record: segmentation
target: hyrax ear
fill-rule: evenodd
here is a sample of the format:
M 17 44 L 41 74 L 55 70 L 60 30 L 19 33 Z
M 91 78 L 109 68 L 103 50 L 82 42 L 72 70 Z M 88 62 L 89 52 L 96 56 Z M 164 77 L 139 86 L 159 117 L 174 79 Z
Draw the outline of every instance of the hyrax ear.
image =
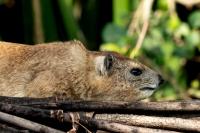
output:
M 110 54 L 109 54 L 105 56 L 104 62 L 104 66 L 108 72 L 112 67 L 113 65 L 113 59 L 114 59 L 112 55 Z
M 94 64 L 96 64 L 95 68 L 96 66 L 96 71 L 101 75 L 108 75 L 108 74 L 111 69 L 113 65 L 113 61 L 114 59 L 113 55 L 109 54 L 108 55 L 102 56 L 97 57 L 96 59 L 96 63 Z

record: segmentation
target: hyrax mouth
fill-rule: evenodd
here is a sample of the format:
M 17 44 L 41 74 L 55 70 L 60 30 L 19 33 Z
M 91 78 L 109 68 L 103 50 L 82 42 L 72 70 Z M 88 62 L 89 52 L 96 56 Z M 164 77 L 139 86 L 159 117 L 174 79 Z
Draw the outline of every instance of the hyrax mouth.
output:
M 152 91 L 156 89 L 157 88 L 149 87 L 143 87 L 145 88 L 140 88 L 140 90 L 145 91 L 145 90 L 150 91 Z

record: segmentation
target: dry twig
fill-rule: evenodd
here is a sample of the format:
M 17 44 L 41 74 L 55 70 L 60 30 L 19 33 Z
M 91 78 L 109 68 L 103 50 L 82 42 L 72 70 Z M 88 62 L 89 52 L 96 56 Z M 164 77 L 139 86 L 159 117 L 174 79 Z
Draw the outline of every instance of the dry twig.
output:
M 51 121 L 56 120 L 55 123 L 56 121 L 58 122 L 63 121 L 63 111 L 61 110 L 49 110 L 36 108 L 24 106 L 15 105 L 11 104 L 8 104 L 0 103 L 0 111 L 15 115 L 27 118 L 29 117 L 30 118 L 39 118 L 47 121 Z
M 74 117 L 77 118 L 79 118 L 79 120 L 78 120 L 81 124 L 86 125 L 86 126 L 96 130 L 100 130 L 112 132 L 129 133 L 137 132 L 142 133 L 174 133 L 178 133 L 178 132 L 166 130 L 160 129 L 155 129 L 142 127 L 130 126 L 114 122 L 111 122 L 107 120 L 98 120 L 93 118 L 87 117 L 82 113 L 73 113 Z M 65 121 L 70 121 L 70 116 L 72 113 L 65 113 Z
M 130 58 L 134 58 L 138 53 L 138 52 L 142 45 L 145 35 L 146 35 L 149 23 L 150 13 L 151 15 L 151 9 L 153 4 L 153 0 L 142 0 L 139 5 L 137 9 L 133 15 L 132 18 L 131 22 L 128 29 L 128 35 L 131 36 L 135 33 L 136 33 L 135 30 L 136 32 L 139 26 L 140 28 L 140 24 L 143 24 L 140 34 L 135 47 L 131 52 L 130 54 Z
M 53 128 L 42 125 L 28 120 L 15 116 L 1 112 L 0 113 L 0 120 L 3 121 L 7 122 L 8 123 L 13 124 L 17 126 L 22 127 L 26 129 L 28 129 L 32 131 L 39 132 L 48 133 L 52 132 L 50 133 L 64 133 L 64 132 L 54 129 Z
M 135 47 L 131 52 L 130 54 L 130 58 L 134 58 L 136 54 L 137 56 L 138 53 L 140 48 L 141 48 L 145 35 L 146 35 L 149 23 L 148 21 L 145 21 L 143 25 L 142 30 L 140 34 Z
M 24 130 L 16 129 L 12 127 L 5 124 L 0 124 L 0 132 L 3 133 L 31 133 L 27 130 Z
M 159 128 L 180 131 L 187 131 L 200 132 L 200 121 L 196 120 L 192 120 L 179 118 L 171 117 L 159 117 L 151 116 L 137 115 L 133 115 L 115 114 L 97 114 L 95 117 L 95 119 L 100 120 L 105 120 L 114 122 L 123 123 L 128 125 L 137 126 L 147 127 L 154 128 Z

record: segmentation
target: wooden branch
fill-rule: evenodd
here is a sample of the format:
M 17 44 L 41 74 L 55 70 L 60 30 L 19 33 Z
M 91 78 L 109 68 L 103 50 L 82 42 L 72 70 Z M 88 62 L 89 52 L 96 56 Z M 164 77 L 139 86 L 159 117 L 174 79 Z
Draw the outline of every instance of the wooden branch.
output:
M 13 124 L 20 127 L 31 130 L 32 131 L 38 132 L 49 133 L 49 132 L 54 133 L 65 133 L 63 132 L 49 127 L 33 122 L 28 120 L 15 116 L 1 112 L 0 113 L 0 120 L 3 121 L 7 122 L 8 123 Z
M 167 116 L 186 117 L 191 118 L 191 116 L 199 118 L 200 114 L 200 101 L 190 101 L 168 102 L 148 102 L 150 103 L 138 102 L 131 103 L 123 102 L 106 102 L 84 101 L 69 101 L 55 100 L 55 98 L 36 99 L 28 98 L 5 98 L 0 97 L 0 110 L 2 111 L 20 116 L 32 117 L 39 118 L 49 120 L 54 120 L 66 122 L 74 123 L 71 118 L 70 113 L 63 113 L 67 111 L 75 112 L 71 114 L 73 114 L 77 111 L 89 111 L 87 112 L 95 111 L 96 115 L 94 119 L 90 117 L 82 116 L 78 113 L 77 117 L 72 117 L 76 119 L 76 124 L 81 124 L 90 128 L 95 129 L 108 131 L 115 132 L 122 130 L 127 131 L 133 131 L 133 129 L 140 128 L 134 126 L 142 126 L 146 128 L 164 128 L 168 130 L 183 131 L 187 131 L 200 132 L 200 121 L 196 120 L 178 118 L 168 117 L 152 117 L 153 115 L 158 116 Z M 108 114 L 100 114 L 104 112 L 109 113 L 138 114 L 142 116 L 135 115 Z M 15 103 L 16 105 L 9 104 L 5 104 L 5 100 L 8 103 Z M 62 109 L 60 110 L 46 110 L 48 109 Z M 142 115 L 152 115 L 148 116 L 144 116 Z M 38 106 L 40 108 L 34 108 Z M 136 129 L 139 130 L 144 130 L 142 129 Z M 122 126 L 117 125 L 121 124 Z
M 160 132 L 165 133 L 178 133 L 178 132 L 167 130 L 159 129 L 155 129 L 143 127 L 131 126 L 126 125 L 119 123 L 113 122 L 106 120 L 99 120 L 91 118 L 86 116 L 82 113 L 65 113 L 64 116 L 65 121 L 71 121 L 71 114 L 74 117 L 76 122 L 79 123 L 79 121 L 82 125 L 86 125 L 88 127 L 92 128 L 94 131 L 94 129 L 99 130 L 107 131 L 112 132 L 116 132 L 131 133 L 135 132 L 144 133 L 156 133 Z
M 136 132 L 141 133 L 156 133 L 160 132 L 165 133 L 177 133 L 179 132 L 166 130 L 158 129 L 146 128 L 142 127 L 130 126 L 117 123 L 104 121 L 97 120 L 99 121 L 93 122 L 89 121 L 92 123 L 96 125 L 98 129 L 107 131 L 112 132 L 127 133 L 132 133 Z
M 200 132 L 200 121 L 196 120 L 192 120 L 179 118 L 171 117 L 157 117 L 153 116 L 135 115 L 130 115 L 112 114 L 97 114 L 95 117 L 95 119 L 100 120 L 106 120 L 114 122 L 122 123 L 134 126 L 138 126 L 154 128 L 159 128 L 173 130 L 196 132 Z
M 56 122 L 60 121 L 64 122 L 73 123 L 72 119 L 71 118 L 71 114 L 73 114 L 73 118 L 77 121 L 81 121 L 82 123 L 83 124 L 89 126 L 87 125 L 92 125 L 98 129 L 102 130 L 114 131 L 112 132 L 119 130 L 123 130 L 123 129 L 127 132 L 134 130 L 132 129 L 136 130 L 136 129 L 141 131 L 142 132 L 143 132 L 150 129 L 135 127 L 131 127 L 124 125 L 120 126 L 120 128 L 115 128 L 119 126 L 119 123 L 117 124 L 104 121 L 103 121 L 105 125 L 102 125 L 102 120 L 97 120 L 91 118 L 91 116 L 92 116 L 90 112 L 89 115 L 90 117 L 84 117 L 83 115 L 79 115 L 79 113 L 65 113 L 61 110 L 49 110 L 39 109 L 35 109 L 31 107 L 25 107 L 16 105 L 8 104 L 0 104 L 0 110 L 6 112 L 6 113 L 10 113 L 15 115 L 20 116 L 27 118 L 33 118 L 38 119 L 38 118 L 44 121 L 45 120 L 49 121 L 50 119 L 52 122 Z M 103 115 L 96 114 L 96 117 L 99 119 L 99 116 L 104 116 L 103 119 L 106 120 L 107 118 Z M 123 115 L 124 118 L 126 118 L 125 120 L 129 119 L 129 116 L 131 115 Z M 114 116 L 111 114 L 107 116 L 110 118 Z M 125 121 L 121 121 L 113 120 L 116 122 L 123 122 Z M 121 115 L 117 115 L 116 117 L 121 118 Z M 152 130 L 152 132 L 155 132 L 155 130 Z M 106 125 L 111 125 L 109 126 L 104 126 Z M 145 123 L 145 122 L 146 121 L 142 122 Z M 109 118 L 108 120 L 110 120 Z M 130 124 L 129 122 L 128 124 Z M 145 126 L 144 124 L 143 126 Z M 131 120 L 131 117 L 130 118 Z M 113 129 L 114 128 L 116 129 Z
M 16 129 L 5 124 L 0 124 L 0 132 L 5 133 L 31 133 L 27 130 L 24 130 Z
M 88 112 L 93 111 L 97 112 L 98 113 L 118 113 L 137 114 L 141 114 L 156 115 L 160 114 L 162 115 L 177 114 L 186 114 L 190 113 L 195 114 L 200 114 L 200 102 L 196 101 L 197 102 L 186 101 L 188 102 L 147 102 L 149 103 L 139 102 L 130 103 L 122 102 L 103 102 L 83 101 L 64 101 L 66 102 L 49 103 L 51 104 L 46 103 L 45 106 L 45 108 L 53 108 L 55 107 L 61 109 L 65 111 L 81 111 L 83 110 Z M 37 106 L 39 107 L 43 107 L 38 104 Z
M 79 111 L 83 111 L 90 112 L 94 111 L 98 113 L 116 113 L 135 114 L 156 115 L 160 115 L 164 116 L 190 114 L 194 115 L 195 117 L 199 115 L 200 115 L 200 101 L 196 100 L 197 101 L 187 101 L 167 102 L 135 102 L 131 103 L 125 102 L 105 102 L 85 101 L 69 101 L 71 100 L 65 101 L 61 100 L 57 100 L 54 98 L 42 98 L 38 99 L 32 98 L 22 98 L 4 97 L 0 97 L 0 103 L 4 103 L 3 104 L 7 103 L 34 107 L 46 109 L 60 109 L 64 111 L 71 111 L 69 112 L 75 111 L 75 112 Z
M 61 122 L 63 121 L 63 110 L 50 110 L 35 108 L 26 106 L 22 106 L 11 104 L 6 104 L 0 103 L 0 111 L 15 115 L 20 116 L 27 118 L 27 117 L 32 118 L 39 118 L 43 120 L 50 121 Z

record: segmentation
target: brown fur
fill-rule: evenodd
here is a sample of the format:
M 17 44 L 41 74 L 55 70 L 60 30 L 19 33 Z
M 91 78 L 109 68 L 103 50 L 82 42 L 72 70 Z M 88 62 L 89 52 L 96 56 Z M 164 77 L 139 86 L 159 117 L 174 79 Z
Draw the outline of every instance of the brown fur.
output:
M 57 42 L 45 44 L 40 44 L 32 46 L 5 42 L 0 42 L 0 95 L 4 96 L 23 97 L 41 97 L 60 96 L 71 99 L 96 100 L 111 100 L 132 101 L 144 98 L 150 96 L 153 92 L 153 90 L 140 90 L 141 88 L 150 87 L 156 88 L 159 83 L 158 74 L 147 67 L 137 62 L 113 52 L 95 52 L 89 51 L 78 41 L 72 41 L 68 42 Z M 112 55 L 114 59 L 112 69 L 108 72 L 104 70 L 102 61 L 108 54 Z M 132 77 L 129 72 L 132 67 L 138 67 L 142 69 L 143 73 L 140 77 Z

